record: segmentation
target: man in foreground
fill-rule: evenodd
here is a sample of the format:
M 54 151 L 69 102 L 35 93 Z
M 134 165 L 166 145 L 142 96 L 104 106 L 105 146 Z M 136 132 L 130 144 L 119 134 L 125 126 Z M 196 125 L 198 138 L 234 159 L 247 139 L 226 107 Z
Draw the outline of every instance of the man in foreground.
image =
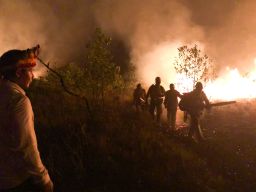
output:
M 37 141 L 34 128 L 34 116 L 31 104 L 29 99 L 26 95 L 24 90 L 29 88 L 34 76 L 33 73 L 33 68 L 36 64 L 36 49 L 20 50 L 10 50 L 3 54 L 0 59 L 0 70 L 2 78 L 0 84 L 0 192 L 32 191 L 53 192 L 53 185 L 47 170 L 41 160 L 37 145 Z

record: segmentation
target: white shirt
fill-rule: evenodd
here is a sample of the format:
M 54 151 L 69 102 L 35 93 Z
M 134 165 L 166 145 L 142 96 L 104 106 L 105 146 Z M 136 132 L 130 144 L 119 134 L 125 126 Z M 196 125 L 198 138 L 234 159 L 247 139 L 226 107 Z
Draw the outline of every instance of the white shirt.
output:
M 31 104 L 29 99 L 26 95 L 24 90 L 17 84 L 7 80 L 1 80 L 0 85 L 0 189 L 9 189 L 17 186 L 29 178 L 32 177 L 35 183 L 46 183 L 50 181 L 50 178 L 47 170 L 42 163 L 37 145 L 37 141 L 34 128 L 34 116 Z

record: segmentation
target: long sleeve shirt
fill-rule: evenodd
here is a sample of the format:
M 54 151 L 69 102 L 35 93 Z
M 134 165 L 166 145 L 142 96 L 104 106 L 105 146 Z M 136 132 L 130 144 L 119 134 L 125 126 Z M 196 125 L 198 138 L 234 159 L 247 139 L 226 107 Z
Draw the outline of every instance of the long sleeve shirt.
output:
M 160 85 L 154 85 L 154 84 L 150 86 L 146 95 L 146 100 L 147 102 L 149 96 L 151 100 L 150 102 L 156 104 L 162 104 L 162 103 L 164 99 L 165 93 L 165 89 Z
M 191 102 L 192 100 L 190 108 L 189 113 L 195 115 L 200 115 L 201 112 L 205 107 L 206 106 L 210 105 L 210 102 L 206 95 L 203 91 L 199 91 L 195 89 L 191 93 Z
M 165 92 L 165 98 L 164 103 L 168 111 L 169 110 L 177 110 L 178 102 L 178 97 L 180 97 L 181 99 L 182 96 L 178 91 L 174 89 L 175 90 L 169 90 Z
M 34 126 L 34 116 L 31 104 L 29 99 L 26 95 L 24 90 L 17 84 L 7 80 L 3 80 L 0 84 L 0 189 L 7 189 L 15 187 L 22 183 L 29 178 L 32 178 L 34 182 L 44 184 L 50 181 L 50 178 L 47 170 L 41 160 L 37 145 L 37 141 Z
M 138 105 L 144 102 L 145 102 L 146 94 L 145 89 L 141 88 L 136 88 L 133 93 L 133 100 L 134 104 L 138 104 Z

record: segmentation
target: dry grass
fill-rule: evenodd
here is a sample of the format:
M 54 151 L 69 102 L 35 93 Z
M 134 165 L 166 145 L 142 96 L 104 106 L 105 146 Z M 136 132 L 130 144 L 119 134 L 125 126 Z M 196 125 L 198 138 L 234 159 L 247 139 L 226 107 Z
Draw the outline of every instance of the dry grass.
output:
M 84 102 L 48 87 L 36 87 L 31 90 L 30 95 L 34 108 L 39 146 L 43 160 L 47 166 L 54 181 L 57 191 L 161 191 L 252 191 L 256 189 L 255 166 L 256 155 L 255 151 L 256 121 L 255 115 L 256 107 L 255 102 L 249 103 L 242 103 L 214 109 L 210 113 L 206 114 L 202 122 L 207 141 L 199 145 L 189 142 L 184 135 L 174 137 L 167 134 L 153 123 L 147 113 L 136 114 L 130 104 L 122 103 L 108 106 L 103 109 L 92 107 L 93 119 L 88 118 Z

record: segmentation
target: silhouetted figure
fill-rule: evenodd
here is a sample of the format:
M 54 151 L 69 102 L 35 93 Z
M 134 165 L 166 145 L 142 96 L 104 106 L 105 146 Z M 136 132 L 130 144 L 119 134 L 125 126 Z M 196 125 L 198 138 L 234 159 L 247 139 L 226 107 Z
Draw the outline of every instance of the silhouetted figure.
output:
M 150 100 L 149 111 L 152 116 L 153 119 L 156 119 L 157 123 L 160 124 L 160 120 L 162 112 L 162 105 L 164 98 L 165 94 L 165 90 L 161 85 L 161 81 L 160 77 L 156 77 L 155 80 L 155 84 L 151 85 L 148 90 L 146 97 L 146 102 L 148 102 L 148 99 L 150 96 Z M 155 116 L 155 112 L 156 110 L 156 114 Z
M 170 84 L 170 90 L 166 91 L 165 96 L 164 104 L 166 109 L 167 109 L 167 116 L 168 124 L 170 131 L 175 131 L 176 127 L 176 116 L 178 104 L 178 97 L 181 98 L 182 96 L 175 88 L 174 84 Z
M 142 88 L 141 84 L 137 84 L 137 86 L 133 93 L 133 102 L 136 108 L 136 111 L 139 112 L 145 110 L 146 100 L 146 93 L 145 89 Z
M 210 103 L 206 95 L 203 91 L 203 86 L 201 82 L 197 82 L 194 90 L 188 94 L 190 94 L 190 106 L 188 112 L 191 118 L 191 121 L 188 136 L 192 139 L 194 135 L 196 140 L 200 142 L 201 141 L 204 139 L 200 126 L 200 118 L 202 114 L 203 109 L 206 107 L 210 107 Z

